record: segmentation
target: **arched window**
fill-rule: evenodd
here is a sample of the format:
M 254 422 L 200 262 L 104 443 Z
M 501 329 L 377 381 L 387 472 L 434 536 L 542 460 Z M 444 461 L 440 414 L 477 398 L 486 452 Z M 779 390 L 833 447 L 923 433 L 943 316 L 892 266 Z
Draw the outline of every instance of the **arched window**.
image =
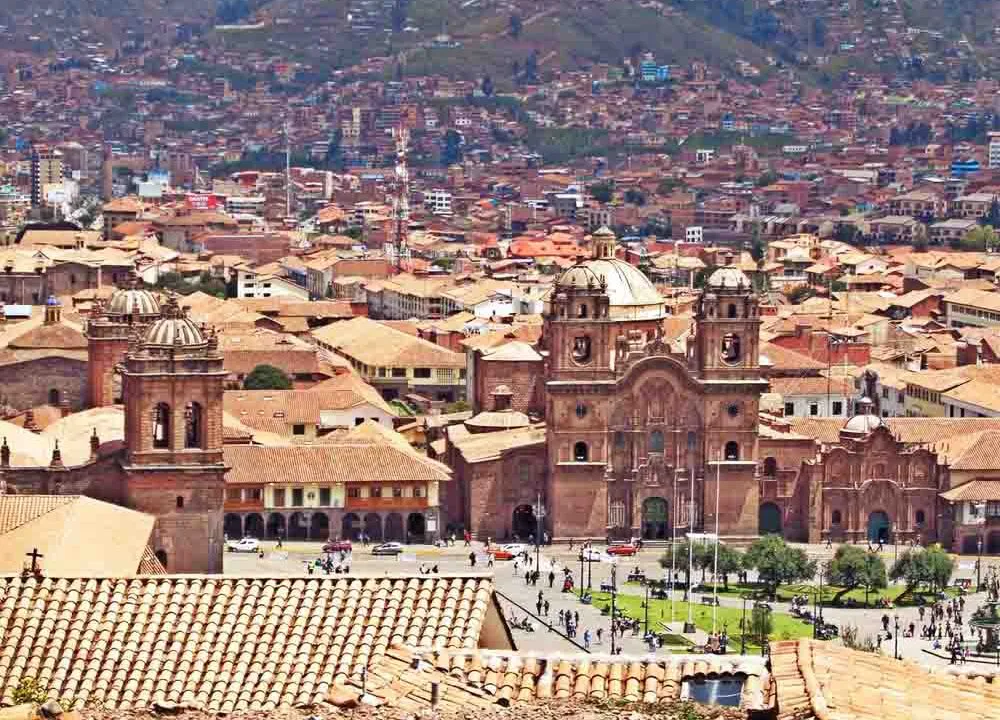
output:
M 580 442 L 575 443 L 573 452 L 574 462 L 588 462 L 589 458 L 589 448 L 585 442 L 580 441 Z
M 579 363 L 584 363 L 589 361 L 591 356 L 591 341 L 589 336 L 579 336 L 574 338 L 574 342 L 573 346 L 572 355 L 573 360 Z
M 724 459 L 727 461 L 735 461 L 739 460 L 739 444 L 735 441 L 730 441 L 726 443 L 724 450 Z
M 732 333 L 727 333 L 722 339 L 721 355 L 724 362 L 731 363 L 735 363 L 739 361 L 741 354 L 740 337 Z
M 587 318 L 588 314 L 587 304 L 580 304 L 578 310 L 578 318 Z
M 159 403 L 154 407 L 153 428 L 153 447 L 160 449 L 168 448 L 170 444 L 170 408 L 168 404 L 164 403 Z
M 926 518 L 924 510 L 917 510 L 915 514 L 915 519 L 917 526 L 923 526 Z
M 522 486 L 526 486 L 530 483 L 531 477 L 532 466 L 530 462 L 526 460 L 522 460 L 518 466 L 518 476 L 519 482 Z
M 175 498 L 176 509 L 183 509 L 184 505 L 184 497 L 179 495 Z
M 842 515 L 840 510 L 833 510 L 831 517 L 831 524 L 837 526 L 841 524 L 842 519 Z
M 737 318 L 737 308 L 735 304 L 729 304 L 727 308 L 727 318 Z
M 200 448 L 202 445 L 202 409 L 199 403 L 195 402 L 189 402 L 185 408 L 185 448 Z
M 770 478 L 776 477 L 778 467 L 776 459 L 773 457 L 767 457 L 764 462 L 764 476 Z
M 60 391 L 55 388 L 51 388 L 48 393 L 48 404 L 54 406 L 59 406 L 61 398 Z
M 655 430 L 650 434 L 649 441 L 649 451 L 652 452 L 662 453 L 664 450 L 664 434 L 659 430 Z

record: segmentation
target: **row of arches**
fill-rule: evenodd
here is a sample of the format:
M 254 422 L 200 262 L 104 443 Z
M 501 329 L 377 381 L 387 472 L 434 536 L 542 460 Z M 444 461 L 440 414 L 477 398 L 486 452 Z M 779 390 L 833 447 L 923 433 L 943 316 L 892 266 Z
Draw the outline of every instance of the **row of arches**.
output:
M 267 539 L 314 540 L 326 540 L 331 537 L 330 519 L 326 513 L 316 512 L 310 516 L 303 512 L 294 512 L 287 517 L 280 513 L 270 513 L 265 520 L 260 513 L 250 513 L 245 516 L 233 513 L 226 514 L 224 518 L 224 532 L 228 538 L 252 537 Z M 363 515 L 349 512 L 343 515 L 339 529 L 341 538 L 359 541 L 363 533 L 371 541 L 407 541 L 420 542 L 424 540 L 426 532 L 426 517 L 421 513 L 410 513 L 405 518 L 399 513 L 389 513 L 384 516 L 374 512 Z
M 581 441 L 577 441 L 573 447 L 573 462 L 588 462 L 590 456 L 588 443 Z M 739 443 L 735 441 L 729 441 L 724 445 L 723 457 L 725 461 L 739 461 L 740 457 L 740 452 Z M 662 453 L 664 449 L 664 437 L 662 432 L 658 431 L 653 431 L 650 436 L 649 448 L 650 452 L 658 452 Z

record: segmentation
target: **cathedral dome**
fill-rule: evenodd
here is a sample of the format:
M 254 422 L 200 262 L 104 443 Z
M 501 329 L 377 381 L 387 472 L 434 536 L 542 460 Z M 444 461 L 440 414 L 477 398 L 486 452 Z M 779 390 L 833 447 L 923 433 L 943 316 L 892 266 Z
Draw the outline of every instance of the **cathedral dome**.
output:
M 556 290 L 571 288 L 579 290 L 600 289 L 605 285 L 604 291 L 610 299 L 610 317 L 626 319 L 630 317 L 641 319 L 663 315 L 665 311 L 665 300 L 641 271 L 628 263 L 618 259 L 605 257 L 587 260 L 568 269 L 556 280 Z
M 712 273 L 707 282 L 706 287 L 719 290 L 747 290 L 752 288 L 752 284 L 749 279 L 740 269 L 733 267 L 724 267 L 716 270 Z
M 154 294 L 150 291 L 134 287 L 117 289 L 110 297 L 106 310 L 107 315 L 130 316 L 135 313 L 141 316 L 158 316 L 160 312 L 160 306 Z
M 163 317 L 150 325 L 143 337 L 143 346 L 174 347 L 198 347 L 203 346 L 207 343 L 207 339 L 196 323 L 186 316 L 185 312 L 178 305 L 176 297 L 170 296 L 162 309 Z
M 858 401 L 858 414 L 848 420 L 846 424 L 842 427 L 842 432 L 853 435 L 866 436 L 877 428 L 886 426 L 884 420 L 871 411 L 871 402 L 868 398 L 864 397 Z

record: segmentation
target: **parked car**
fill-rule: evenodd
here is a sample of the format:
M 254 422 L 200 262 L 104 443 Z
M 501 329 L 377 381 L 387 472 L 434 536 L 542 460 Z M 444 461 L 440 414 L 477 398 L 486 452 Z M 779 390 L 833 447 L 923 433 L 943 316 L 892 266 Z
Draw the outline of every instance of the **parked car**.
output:
M 375 545 L 370 552 L 374 555 L 397 555 L 403 552 L 404 549 L 402 544 L 398 542 L 388 542 L 376 545 Z
M 519 543 L 512 543 L 514 544 L 509 544 L 501 545 L 502 549 L 514 555 L 518 555 L 523 553 L 529 551 L 529 547 L 527 545 Z
M 351 553 L 353 548 L 350 540 L 332 540 L 323 545 L 322 551 L 325 553 L 338 553 L 342 552 Z
M 610 555 L 623 556 L 631 556 L 636 554 L 637 550 L 635 545 L 628 543 L 620 543 L 618 544 L 613 544 L 608 547 L 606 552 Z
M 589 562 L 601 562 L 603 555 L 601 551 L 595 548 L 588 548 L 581 551 L 579 559 Z
M 245 537 L 237 541 L 229 541 L 227 544 L 227 550 L 230 552 L 245 552 L 254 553 L 260 551 L 260 543 L 258 539 L 250 537 Z
M 496 560 L 510 560 L 514 558 L 515 554 L 502 547 L 494 547 L 487 552 Z

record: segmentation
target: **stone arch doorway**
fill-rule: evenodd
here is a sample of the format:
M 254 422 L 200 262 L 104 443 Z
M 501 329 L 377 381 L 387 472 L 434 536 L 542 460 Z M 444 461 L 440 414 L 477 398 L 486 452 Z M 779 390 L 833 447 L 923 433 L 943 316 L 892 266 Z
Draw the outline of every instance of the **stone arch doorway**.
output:
M 400 542 L 404 540 L 404 529 L 402 516 L 398 513 L 391 513 L 386 517 L 384 529 L 384 537 L 386 541 L 393 541 Z
M 286 536 L 285 517 L 279 513 L 273 513 L 268 517 L 267 528 L 267 536 L 272 539 Z
M 364 531 L 370 541 L 377 542 L 381 542 L 383 537 L 382 520 L 380 516 L 376 513 L 369 513 L 364 516 Z
M 310 538 L 314 540 L 327 540 L 329 537 L 329 518 L 325 513 L 317 512 L 312 515 L 310 526 Z
M 304 514 L 300 512 L 294 512 L 289 519 L 288 528 L 288 538 L 302 540 L 307 539 L 308 535 L 308 526 Z
M 407 519 L 407 542 L 423 542 L 426 530 L 426 521 L 423 513 L 410 513 Z
M 356 541 L 360 538 L 360 519 L 358 515 L 354 513 L 347 513 L 342 517 L 341 538 Z
M 669 535 L 669 523 L 668 504 L 665 499 L 658 497 L 649 497 L 642 504 L 642 537 L 647 540 L 654 539 L 666 539 Z
M 225 515 L 224 520 L 224 533 L 229 540 L 237 540 L 243 537 L 243 523 L 242 519 L 239 515 L 230 513 Z
M 517 505 L 512 514 L 511 531 L 514 536 L 522 540 L 534 538 L 537 525 L 533 509 L 530 505 Z
M 867 537 L 870 543 L 879 543 L 884 544 L 890 542 L 892 529 L 892 525 L 888 514 L 883 511 L 873 511 L 869 516 L 867 527 Z
M 759 509 L 759 514 L 758 531 L 761 535 L 782 533 L 782 515 L 781 510 L 776 504 L 768 502 L 761 505 Z
M 265 533 L 265 524 L 261 515 L 256 513 L 251 513 L 245 517 L 244 524 L 244 536 L 256 538 L 260 539 L 264 537 Z

